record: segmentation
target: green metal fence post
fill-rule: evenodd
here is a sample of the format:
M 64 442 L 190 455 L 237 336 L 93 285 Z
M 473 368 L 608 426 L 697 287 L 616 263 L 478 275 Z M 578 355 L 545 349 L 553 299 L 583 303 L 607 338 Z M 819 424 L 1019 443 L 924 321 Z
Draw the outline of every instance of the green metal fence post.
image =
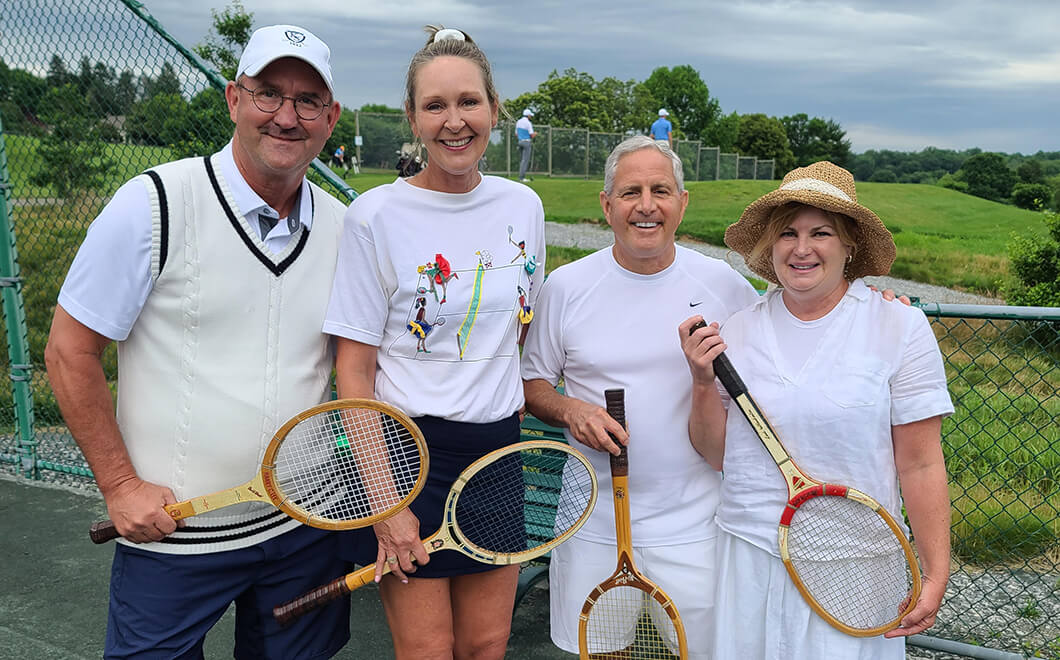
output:
M 15 406 L 15 417 L 18 440 L 19 470 L 25 476 L 36 479 L 40 477 L 37 459 L 31 381 L 31 365 L 28 348 L 27 325 L 21 290 L 22 286 L 16 248 L 15 237 L 7 205 L 11 189 L 2 117 L 0 117 L 0 268 L 0 288 L 2 294 L 10 367 L 10 377 Z

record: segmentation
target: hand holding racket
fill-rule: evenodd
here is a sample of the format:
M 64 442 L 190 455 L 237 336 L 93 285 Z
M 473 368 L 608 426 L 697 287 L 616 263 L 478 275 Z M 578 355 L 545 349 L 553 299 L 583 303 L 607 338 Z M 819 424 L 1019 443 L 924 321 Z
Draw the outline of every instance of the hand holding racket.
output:
M 541 440 L 520 442 L 490 453 L 469 465 L 458 477 L 446 499 L 442 527 L 422 542 L 429 553 L 447 549 L 458 551 L 482 563 L 500 565 L 521 563 L 543 555 L 569 538 L 585 523 L 596 501 L 597 485 L 595 474 L 586 458 L 564 443 Z M 274 617 L 283 624 L 373 581 L 376 567 L 373 563 L 273 609 Z
M 895 629 L 916 604 L 921 591 L 921 577 L 918 564 L 911 545 L 892 515 L 870 496 L 847 486 L 822 483 L 810 477 L 797 466 L 756 404 L 726 355 L 722 353 L 714 361 L 714 371 L 781 471 L 787 487 L 789 500 L 782 514 L 778 531 L 779 552 L 791 579 L 811 608 L 834 628 L 854 636 L 874 636 Z M 693 325 L 689 334 L 699 328 Z
M 386 519 L 408 506 L 425 484 L 428 466 L 426 443 L 418 427 L 400 410 L 382 402 L 365 399 L 343 399 L 314 406 L 286 422 L 276 433 L 265 450 L 260 469 L 254 479 L 238 487 L 164 506 L 175 521 L 242 502 L 255 501 L 270 502 L 293 518 L 310 526 L 332 530 L 364 527 Z M 98 544 L 121 536 L 111 520 L 93 523 L 89 537 Z
M 579 655 L 581 660 L 592 658 L 687 658 L 687 644 L 682 621 L 676 607 L 665 592 L 638 570 L 633 559 L 628 491 L 628 449 L 621 444 L 620 454 L 610 456 L 611 473 L 615 512 L 618 564 L 614 573 L 591 592 L 584 603 L 579 619 Z M 624 389 L 605 390 L 606 410 L 621 426 L 625 427 Z

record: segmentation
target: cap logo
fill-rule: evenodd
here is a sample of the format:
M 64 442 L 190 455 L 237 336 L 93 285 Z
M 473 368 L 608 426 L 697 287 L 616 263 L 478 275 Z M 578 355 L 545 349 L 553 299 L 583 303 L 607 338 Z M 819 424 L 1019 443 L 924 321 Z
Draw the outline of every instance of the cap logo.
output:
M 822 180 L 810 178 L 805 178 L 791 181 L 780 186 L 779 190 L 794 190 L 792 191 L 804 190 L 817 192 L 842 199 L 848 202 L 854 202 L 851 198 L 839 188 Z
M 285 38 L 293 45 L 299 46 L 306 38 L 305 34 L 301 32 L 293 30 L 288 30 L 284 32 Z

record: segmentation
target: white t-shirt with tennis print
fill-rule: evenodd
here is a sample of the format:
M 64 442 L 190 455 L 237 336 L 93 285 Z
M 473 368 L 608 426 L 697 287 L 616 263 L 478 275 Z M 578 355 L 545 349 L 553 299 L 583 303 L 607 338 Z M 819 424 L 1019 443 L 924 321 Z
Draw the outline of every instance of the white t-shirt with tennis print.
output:
M 688 437 L 692 378 L 679 341 L 678 324 L 697 313 L 709 321 L 723 322 L 735 312 L 752 304 L 758 297 L 750 283 L 725 263 L 678 246 L 673 264 L 659 273 L 644 276 L 624 269 L 615 260 L 609 247 L 555 270 L 544 285 L 525 346 L 522 363 L 524 379 L 543 379 L 555 386 L 562 377 L 567 395 L 603 407 L 605 388 L 625 388 L 626 419 L 629 431 L 629 496 L 633 540 L 636 546 L 655 546 L 688 543 L 714 537 L 713 519 L 719 496 L 720 475 L 693 449 Z M 598 505 L 578 536 L 589 541 L 615 543 L 614 511 L 611 505 Z M 594 466 L 602 493 L 611 492 L 609 454 L 587 448 L 565 432 L 571 444 L 585 453 Z
M 441 193 L 416 187 L 401 179 L 365 192 L 347 210 L 334 284 L 323 332 L 379 347 L 377 357 L 376 396 L 414 416 L 430 415 L 461 422 L 486 423 L 508 417 L 524 405 L 517 341 L 524 320 L 530 317 L 544 277 L 544 215 L 541 201 L 531 189 L 498 177 L 485 176 L 472 191 L 460 194 Z

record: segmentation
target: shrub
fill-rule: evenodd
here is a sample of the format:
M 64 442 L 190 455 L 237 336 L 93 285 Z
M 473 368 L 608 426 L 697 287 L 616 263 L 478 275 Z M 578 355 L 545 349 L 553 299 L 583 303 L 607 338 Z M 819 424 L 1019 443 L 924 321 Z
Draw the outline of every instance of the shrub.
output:
M 1011 271 L 1015 277 L 1004 286 L 1005 297 L 1009 304 L 1037 306 L 1060 306 L 1060 214 L 1050 212 L 1042 213 L 1049 234 L 1045 238 L 1014 235 L 1008 247 Z
M 1015 185 L 1013 189 L 1012 198 L 1013 203 L 1020 208 L 1032 210 L 1043 210 L 1050 202 L 1053 192 L 1050 187 L 1043 183 L 1021 183 Z
M 879 168 L 873 172 L 869 179 L 870 182 L 891 183 L 896 183 L 898 180 L 897 176 L 894 171 L 888 168 Z

